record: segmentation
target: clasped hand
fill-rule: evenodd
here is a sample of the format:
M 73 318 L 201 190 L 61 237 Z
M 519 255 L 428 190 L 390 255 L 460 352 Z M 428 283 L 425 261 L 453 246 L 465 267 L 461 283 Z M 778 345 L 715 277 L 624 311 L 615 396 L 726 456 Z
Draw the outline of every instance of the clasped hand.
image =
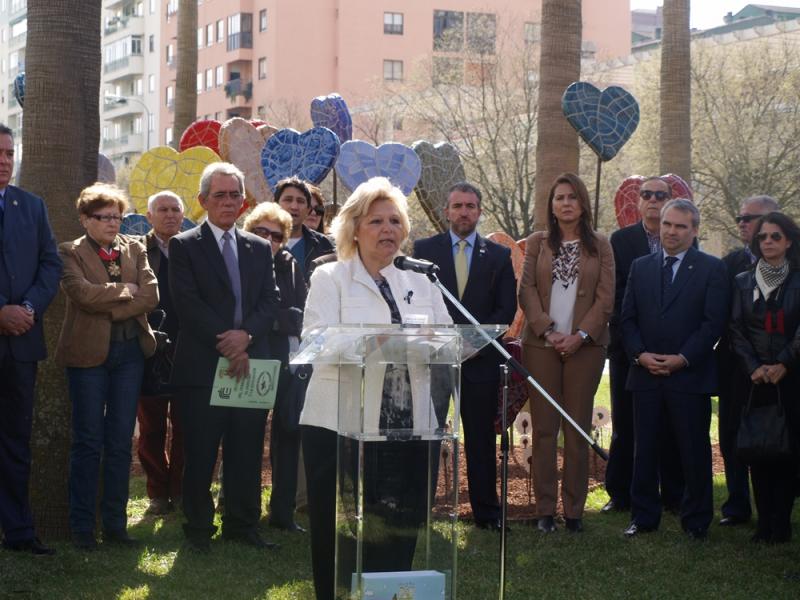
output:
M 19 336 L 24 334 L 32 328 L 34 324 L 34 315 L 28 312 L 23 306 L 7 304 L 0 309 L 0 335 L 8 335 Z
M 250 336 L 245 330 L 229 330 L 217 335 L 218 342 L 216 346 L 217 351 L 229 360 L 228 375 L 239 380 L 243 379 L 249 375 L 249 356 L 246 351 L 250 341 Z
M 787 373 L 786 367 L 781 363 L 769 365 L 762 365 L 755 370 L 751 375 L 751 381 L 757 384 L 769 384 L 767 383 L 777 384 L 784 378 Z
M 642 352 L 638 358 L 639 364 L 646 369 L 653 375 L 660 376 L 668 376 L 686 366 L 686 363 L 682 356 L 675 354 L 659 354 L 647 352 Z
M 561 355 L 562 359 L 565 359 L 577 352 L 583 344 L 583 338 L 578 334 L 566 334 L 558 332 L 551 332 L 546 337 L 547 342 L 551 344 L 557 352 Z

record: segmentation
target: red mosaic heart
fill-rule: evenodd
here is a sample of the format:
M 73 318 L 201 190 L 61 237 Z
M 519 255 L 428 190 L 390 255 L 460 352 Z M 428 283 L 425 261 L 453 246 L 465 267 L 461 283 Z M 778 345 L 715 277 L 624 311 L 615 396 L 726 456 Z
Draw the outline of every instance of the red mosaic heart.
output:
M 184 132 L 181 137 L 179 144 L 180 152 L 189 148 L 201 146 L 207 147 L 219 155 L 219 135 L 221 127 L 221 122 L 214 120 L 198 120 L 191 124 Z

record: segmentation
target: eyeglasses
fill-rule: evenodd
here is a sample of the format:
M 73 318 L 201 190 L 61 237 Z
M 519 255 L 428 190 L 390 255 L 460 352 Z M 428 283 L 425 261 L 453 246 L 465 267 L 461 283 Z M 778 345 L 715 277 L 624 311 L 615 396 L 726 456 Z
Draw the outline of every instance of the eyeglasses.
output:
M 122 221 L 122 217 L 118 215 L 105 215 L 93 214 L 88 216 L 89 218 L 106 223 L 118 223 Z
M 227 192 L 223 191 L 215 192 L 215 193 L 211 194 L 211 197 L 216 200 L 223 200 L 226 196 L 231 198 L 232 200 L 237 201 L 243 197 L 242 193 L 238 191 L 231 191 Z
M 669 193 L 664 191 L 640 190 L 640 197 L 645 200 L 649 200 L 654 196 L 656 201 L 662 201 L 668 198 Z
M 319 205 L 315 206 L 311 209 L 313 213 L 319 216 L 323 216 L 325 212 L 325 210 L 324 206 L 320 206 Z
M 784 238 L 784 235 L 779 232 L 775 231 L 768 234 L 768 233 L 764 232 L 758 233 L 756 237 L 759 242 L 764 242 L 769 237 L 772 241 L 779 242 Z
M 735 222 L 738 224 L 745 223 L 749 223 L 754 220 L 758 219 L 763 215 L 753 215 L 749 214 L 747 215 L 737 215 L 735 218 Z
M 284 234 L 279 231 L 274 231 L 264 227 L 255 227 L 251 232 L 265 239 L 270 238 L 275 242 L 278 243 L 282 242 L 284 239 Z

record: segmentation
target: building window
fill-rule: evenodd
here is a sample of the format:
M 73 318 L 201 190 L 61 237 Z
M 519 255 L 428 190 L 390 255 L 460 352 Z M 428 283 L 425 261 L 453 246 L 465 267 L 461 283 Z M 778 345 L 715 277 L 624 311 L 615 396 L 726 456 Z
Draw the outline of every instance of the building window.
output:
M 230 51 L 242 48 L 252 48 L 252 13 L 240 13 L 228 17 L 227 51 Z
M 108 141 L 109 139 L 109 130 L 108 126 L 103 126 L 102 131 L 102 135 L 103 141 Z
M 166 61 L 167 65 L 172 65 L 174 61 L 174 49 L 172 44 L 168 44 L 166 47 Z
M 261 80 L 266 79 L 267 75 L 267 61 L 266 57 L 262 57 L 258 59 L 258 79 Z
M 393 129 L 396 131 L 402 131 L 403 129 L 403 118 L 398 116 L 395 116 L 393 120 Z
M 219 19 L 216 24 L 216 39 L 217 43 L 222 43 L 224 40 L 224 19 Z
M 214 72 L 212 68 L 210 68 L 206 70 L 206 90 L 211 90 L 213 87 L 214 76 Z
M 214 24 L 212 23 L 206 26 L 206 46 L 212 46 L 214 42 L 215 33 L 214 28 Z
M 257 108 L 257 115 L 259 119 L 264 120 L 266 115 L 266 110 L 264 105 L 259 105 Z
M 165 129 L 165 144 L 170 146 L 173 140 L 173 132 L 172 127 L 169 127 Z
M 155 92 L 155 75 L 153 74 L 149 74 L 148 77 L 148 92 L 153 93 L 151 92 Z
M 259 11 L 259 32 L 265 32 L 267 29 L 267 9 L 263 9 Z
M 203 73 L 198 71 L 197 75 L 196 86 L 196 90 L 198 94 L 202 92 L 203 88 Z
M 172 107 L 174 102 L 174 89 L 171 85 L 166 88 L 166 104 L 168 107 Z
M 149 14 L 155 14 L 156 6 L 156 0 L 149 0 Z
M 140 76 L 134 80 L 133 91 L 134 95 L 139 96 L 143 96 L 143 80 Z
M 527 22 L 524 25 L 524 40 L 526 44 L 532 44 L 540 42 L 541 36 L 541 23 Z
M 149 52 L 152 53 L 155 51 L 155 37 L 152 33 L 148 38 Z
M 215 86 L 218 87 L 224 84 L 224 67 L 220 65 L 216 67 L 216 73 Z
M 133 118 L 132 129 L 133 134 L 141 134 L 142 132 L 143 120 L 141 116 Z
M 384 80 L 389 81 L 401 81 L 403 78 L 403 61 L 397 60 L 384 60 L 383 62 Z
M 155 131 L 155 114 L 149 112 L 148 117 L 148 131 L 152 132 Z
M 142 36 L 131 36 L 131 55 L 142 55 Z
M 433 50 L 438 51 L 458 52 L 462 50 L 463 45 L 464 27 L 464 13 L 456 11 L 435 10 L 433 20 Z
M 216 111 L 214 115 L 214 119 L 218 121 L 221 120 L 222 114 L 220 111 Z
M 403 35 L 403 13 L 384 12 L 384 34 Z
M 202 27 L 198 27 L 197 30 L 197 45 L 198 49 L 203 47 L 204 39 L 204 30 Z
M 466 41 L 468 50 L 474 52 L 481 54 L 495 54 L 496 32 L 496 15 L 488 13 L 467 13 Z

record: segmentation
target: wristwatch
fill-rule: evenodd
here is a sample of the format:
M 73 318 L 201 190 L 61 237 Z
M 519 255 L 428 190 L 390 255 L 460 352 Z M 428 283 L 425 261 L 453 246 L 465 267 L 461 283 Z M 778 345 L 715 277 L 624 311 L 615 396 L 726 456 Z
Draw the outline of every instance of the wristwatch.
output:
M 639 357 L 641 354 L 642 353 L 638 353 L 633 356 L 633 364 L 636 366 L 640 366 Z
M 21 305 L 27 312 L 33 316 L 35 316 L 35 310 L 33 306 L 30 302 L 26 300 L 27 301 L 23 301 Z
M 584 331 L 579 329 L 577 332 L 580 336 L 581 337 L 584 344 L 592 343 L 592 339 L 590 335 Z

